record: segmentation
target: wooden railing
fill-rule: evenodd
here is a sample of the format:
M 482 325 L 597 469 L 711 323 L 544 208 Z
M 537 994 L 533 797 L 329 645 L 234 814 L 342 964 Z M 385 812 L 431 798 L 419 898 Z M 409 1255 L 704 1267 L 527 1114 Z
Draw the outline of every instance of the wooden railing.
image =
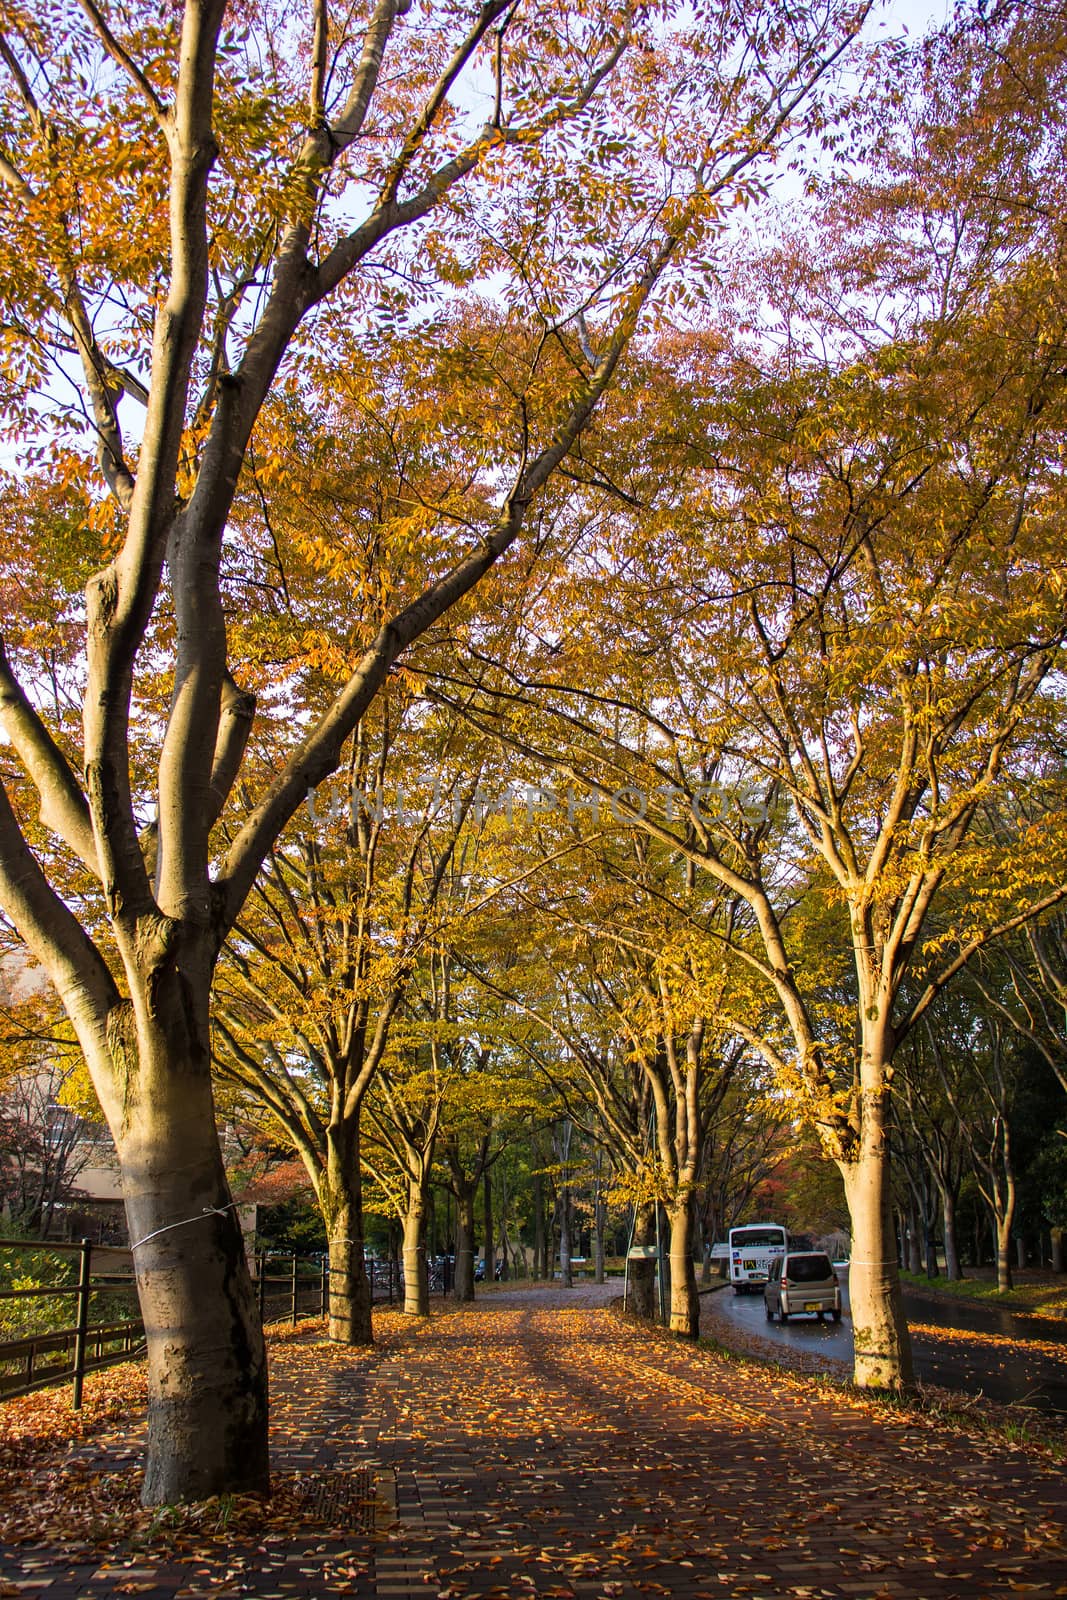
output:
M 62 1384 L 72 1383 L 72 1407 L 80 1410 L 85 1375 L 139 1355 L 145 1348 L 144 1326 L 137 1310 L 134 1273 L 94 1271 L 94 1255 L 106 1259 L 129 1255 L 129 1251 L 85 1240 L 74 1242 L 0 1239 L 0 1250 L 16 1250 L 39 1260 L 58 1252 L 70 1252 L 74 1271 L 68 1283 L 0 1291 L 0 1303 L 66 1299 L 72 1302 L 71 1325 L 26 1333 L 0 1342 L 0 1401 Z M 301 1317 L 327 1317 L 329 1298 L 328 1258 L 258 1251 L 254 1257 L 253 1272 L 262 1323 L 290 1321 L 294 1326 Z M 373 1301 L 380 1303 L 402 1297 L 402 1278 L 394 1262 L 367 1261 Z M 92 1314 L 104 1295 L 114 1297 L 128 1292 L 132 1313 L 127 1317 L 106 1316 L 94 1323 Z M 436 1285 L 445 1293 L 448 1284 Z
M 93 1249 L 106 1258 L 117 1253 L 111 1246 L 95 1246 L 88 1240 L 72 1243 L 0 1239 L 0 1249 L 18 1251 L 38 1258 L 61 1252 L 71 1252 L 74 1274 L 67 1284 L 0 1290 L 0 1303 L 65 1299 L 72 1302 L 70 1326 L 38 1330 L 0 1342 L 0 1401 L 59 1384 L 73 1383 L 72 1408 L 81 1408 L 85 1374 L 128 1359 L 144 1347 L 144 1328 L 137 1310 L 133 1273 L 93 1272 Z M 127 1292 L 133 1309 L 129 1316 L 108 1316 L 93 1322 L 94 1300 L 98 1311 L 101 1296 L 119 1297 Z

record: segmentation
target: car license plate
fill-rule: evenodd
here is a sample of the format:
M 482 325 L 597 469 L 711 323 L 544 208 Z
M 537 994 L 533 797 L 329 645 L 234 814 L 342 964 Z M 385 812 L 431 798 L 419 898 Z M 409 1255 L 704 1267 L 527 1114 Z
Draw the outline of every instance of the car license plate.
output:
M 820 1303 L 816 1302 L 805 1303 L 804 1308 L 806 1312 L 816 1312 L 822 1310 Z

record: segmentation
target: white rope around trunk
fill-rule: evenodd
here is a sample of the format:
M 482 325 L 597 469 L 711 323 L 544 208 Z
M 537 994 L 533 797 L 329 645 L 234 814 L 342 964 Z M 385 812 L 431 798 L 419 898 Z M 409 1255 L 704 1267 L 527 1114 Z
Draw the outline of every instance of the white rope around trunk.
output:
M 200 1213 L 196 1215 L 157 1229 L 130 1245 L 131 1252 L 153 1239 L 169 1231 L 203 1219 L 208 1216 L 223 1216 L 227 1210 L 236 1208 L 238 1202 L 231 1202 L 222 1208 L 204 1207 Z

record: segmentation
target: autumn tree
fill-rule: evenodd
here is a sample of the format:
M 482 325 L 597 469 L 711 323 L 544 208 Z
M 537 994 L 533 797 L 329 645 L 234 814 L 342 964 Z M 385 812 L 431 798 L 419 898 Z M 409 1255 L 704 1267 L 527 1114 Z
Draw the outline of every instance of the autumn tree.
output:
M 508 1021 L 482 1012 L 480 1018 L 472 1017 L 464 1024 L 465 1044 L 461 1071 L 450 1074 L 444 1105 L 439 1153 L 441 1179 L 456 1201 L 456 1232 L 454 1297 L 461 1302 L 475 1298 L 475 1266 L 479 1195 L 482 1201 L 481 1230 L 487 1272 L 493 1256 L 491 1187 L 495 1169 L 512 1144 L 545 1119 L 544 1092 L 508 1038 Z
M 664 1205 L 670 1237 L 670 1327 L 682 1337 L 697 1337 L 699 1314 L 694 1264 L 697 1184 L 703 1169 L 704 1132 L 723 1100 L 741 1055 L 740 1041 L 717 1026 L 729 977 L 715 964 L 708 927 L 729 919 L 729 896 L 695 894 L 683 905 L 685 864 L 616 822 L 585 838 L 562 806 L 555 818 L 543 817 L 536 836 L 544 857 L 540 870 L 516 878 L 506 897 L 525 936 L 512 934 L 504 972 L 483 959 L 472 968 L 491 991 L 505 998 L 537 1026 L 518 1041 L 569 1113 L 564 1127 L 580 1130 L 588 1147 L 602 1146 L 613 1163 L 607 1189 L 636 1206 L 635 1238 L 649 1245 L 655 1230 L 655 1205 Z M 559 1187 L 569 1192 L 570 1155 L 558 1147 L 553 1161 Z M 650 1314 L 650 1285 L 639 1269 L 637 1303 Z
M 467 1030 L 456 992 L 463 985 L 448 941 L 430 947 L 417 967 L 407 993 L 403 1025 L 395 1029 L 390 1051 L 375 1079 L 366 1106 L 363 1162 L 401 1226 L 405 1314 L 428 1316 L 427 1229 L 431 1187 L 436 1177 L 447 1107 L 485 1055 L 478 1039 Z M 461 1196 L 468 1201 L 464 1229 L 469 1254 L 473 1246 L 473 1186 Z M 455 1168 L 463 1179 L 458 1134 L 453 1134 L 451 1178 L 455 1181 Z M 473 1262 L 468 1262 L 469 1290 L 473 1294 Z
M 410 1056 L 378 1075 L 368 1102 L 361 1156 L 365 1170 L 374 1181 L 381 1208 L 397 1220 L 401 1233 L 401 1259 L 404 1291 L 403 1310 L 407 1316 L 429 1316 L 429 1282 L 427 1252 L 427 1228 L 430 1196 L 443 1103 L 441 1054 L 435 1042 L 430 1042 L 421 1055 Z
M 395 0 L 336 16 L 319 0 L 303 19 L 265 1 L 228 18 L 223 0 L 188 0 L 180 13 L 86 1 L 80 9 L 12 12 L 3 40 L 3 407 L 42 493 L 65 483 L 95 539 L 79 632 L 81 727 L 59 722 L 23 679 L 18 634 L 0 663 L 3 727 L 25 774 L 0 804 L 0 899 L 54 983 L 75 1025 L 118 1149 L 149 1351 L 148 1504 L 267 1485 L 266 1370 L 253 1296 L 214 1131 L 208 1008 L 216 959 L 272 846 L 311 788 L 327 777 L 395 661 L 503 556 L 610 385 L 646 301 L 681 247 L 757 186 L 761 168 L 864 16 L 863 6 L 718 8 L 698 23 L 667 8 L 486 4 L 415 9 Z M 443 538 L 421 581 L 392 596 L 382 625 L 355 638 L 346 685 L 296 721 L 270 775 L 248 792 L 236 783 L 255 710 L 230 638 L 229 582 L 240 541 L 232 511 L 251 496 L 257 432 L 284 393 L 330 428 L 321 381 L 336 330 L 354 334 L 361 364 L 388 367 L 389 327 L 411 307 L 417 316 L 461 282 L 492 281 L 537 332 L 524 386 L 510 398 L 510 442 L 483 460 L 469 517 L 442 511 Z M 83 903 L 64 898 L 63 877 L 26 836 L 35 794 L 55 850 L 89 876 Z M 223 851 L 215 828 L 229 805 L 232 837 Z
M 463 832 L 478 775 L 447 759 L 451 728 L 425 719 L 399 685 L 383 694 L 351 743 L 344 781 L 309 797 L 307 819 L 275 848 L 228 940 L 218 978 L 213 1016 L 217 1070 L 256 1103 L 304 1163 L 326 1226 L 330 1253 L 329 1337 L 342 1342 L 372 1342 L 371 1293 L 365 1268 L 361 1188 L 360 1123 L 367 1094 L 388 1053 L 393 1025 L 420 957 L 434 951 L 448 914 L 447 893 L 463 863 Z
M 1065 894 L 1063 804 L 1001 840 L 980 825 L 991 792 L 1021 818 L 1062 736 L 1054 684 L 1066 635 L 1062 481 L 1056 461 L 1067 328 L 1058 267 L 1063 238 L 1038 189 L 1061 193 L 1064 166 L 1062 109 L 1034 167 L 1032 136 L 1051 103 L 1010 82 L 1037 21 L 1003 14 L 997 53 L 964 38 L 936 48 L 923 97 L 882 115 L 883 169 L 838 195 L 813 243 L 793 234 L 741 290 L 735 332 L 666 338 L 620 394 L 610 425 L 584 441 L 580 517 L 603 505 L 602 537 L 560 579 L 551 596 L 553 628 L 531 615 L 525 660 L 508 662 L 483 698 L 481 724 L 690 861 L 744 906 L 728 932 L 729 949 L 759 979 L 745 1006 L 721 1018 L 765 1056 L 840 1168 L 853 1222 L 851 1293 L 859 1384 L 902 1387 L 912 1377 L 892 1229 L 887 1112 L 897 1049 L 944 989 L 984 946 L 1053 908 Z M 1041 59 L 1061 85 L 1066 57 L 1059 22 L 1045 17 Z M 990 100 L 1005 117 L 996 139 L 987 139 Z
M 1063 894 L 1062 850 L 1052 818 L 1002 852 L 971 831 L 987 788 L 1029 782 L 1031 743 L 1050 713 L 1042 686 L 1057 667 L 1063 630 L 1054 480 L 1016 482 L 1017 456 L 1003 454 L 1004 496 L 990 494 L 987 472 L 959 484 L 958 461 L 905 464 L 903 481 L 886 483 L 897 464 L 876 467 L 853 440 L 843 455 L 838 424 L 864 394 L 863 374 L 846 370 L 823 397 L 808 389 L 797 409 L 787 386 L 773 423 L 766 389 L 750 398 L 761 423 L 749 469 L 735 458 L 728 487 L 703 526 L 714 533 L 706 572 L 695 572 L 694 509 L 685 510 L 686 541 L 658 551 L 636 579 L 618 664 L 595 696 L 558 688 L 574 676 L 568 663 L 549 659 L 486 705 L 485 728 L 495 721 L 529 754 L 543 725 L 515 711 L 534 700 L 557 708 L 556 729 L 540 750 L 562 780 L 593 790 L 730 892 L 745 908 L 726 934 L 731 951 L 765 983 L 764 999 L 720 1019 L 766 1056 L 841 1168 L 853 1222 L 852 1302 L 860 1382 L 907 1383 L 910 1370 L 890 1222 L 886 1098 L 895 1050 L 938 993 L 990 939 L 1047 908 Z M 656 567 L 674 562 L 664 632 L 647 647 L 661 653 L 655 679 L 642 653 L 639 677 L 626 664 L 647 605 Z M 619 704 L 660 731 L 662 744 L 628 741 L 597 711 L 597 698 Z M 930 916 L 942 892 L 967 887 L 967 915 L 947 933 Z M 1028 383 L 1016 389 L 1014 423 L 1031 427 Z M 605 603 L 618 617 L 625 590 L 615 574 L 605 581 Z M 767 446 L 777 428 L 783 451 L 775 476 Z M 592 645 L 580 625 L 572 648 L 587 661 Z M 987 394 L 998 410 L 1007 391 L 998 377 Z M 810 429 L 829 429 L 809 453 Z M 1006 624 L 989 638 L 991 614 Z M 921 412 L 930 412 L 929 370 Z M 745 425 L 731 409 L 735 439 Z
M 1040 1054 L 1066 1091 L 1067 1088 L 1067 922 L 1062 911 L 1045 918 L 1028 922 L 997 952 L 999 970 L 990 982 L 981 971 L 976 979 L 987 1005 L 1006 1021 L 1016 1033 Z
M 898 1055 L 900 1083 L 895 1114 L 910 1140 L 917 1146 L 937 1193 L 944 1246 L 946 1275 L 951 1282 L 962 1278 L 957 1233 L 958 1204 L 963 1180 L 969 1166 L 965 1139 L 960 1137 L 958 1104 L 954 1106 L 939 1084 L 935 1065 L 940 1044 L 939 1034 L 933 1033 L 928 1019 L 912 1034 L 904 1051 Z

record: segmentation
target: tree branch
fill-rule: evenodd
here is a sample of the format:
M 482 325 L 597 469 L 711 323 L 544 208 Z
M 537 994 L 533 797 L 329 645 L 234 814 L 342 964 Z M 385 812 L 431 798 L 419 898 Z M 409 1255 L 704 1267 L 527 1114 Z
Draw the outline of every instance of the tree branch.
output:
M 40 795 L 40 820 L 70 847 L 86 867 L 99 876 L 96 849 L 88 803 L 65 757 L 14 676 L 3 643 L 0 638 L 0 721 Z
M 926 985 L 907 1016 L 895 1031 L 896 1040 L 903 1039 L 941 992 L 967 965 L 974 956 L 988 944 L 1022 926 L 1067 899 L 1067 885 L 1063 885 L 1013 917 L 977 935 L 966 944 L 952 961 Z
M 52 980 L 73 1023 L 94 1076 L 106 1112 L 113 1118 L 117 1109 L 108 1092 L 115 1074 L 107 1037 L 108 1016 L 121 1000 L 108 966 L 68 906 L 50 887 L 19 826 L 4 787 L 0 782 L 0 902 L 22 939 Z
M 112 32 L 105 18 L 93 0 L 77 0 L 108 54 L 123 70 L 147 102 L 157 123 L 164 132 L 168 132 L 168 111 L 145 74 Z
M 595 371 L 577 387 L 565 419 L 551 443 L 529 464 L 524 464 L 492 530 L 473 552 L 385 624 L 339 697 L 298 749 L 241 830 L 224 863 L 219 881 L 225 896 L 224 924 L 231 925 L 273 840 L 309 791 L 336 769 L 343 746 L 401 653 L 476 585 L 517 538 L 530 505 L 579 436 L 609 384 L 635 329 L 641 310 L 677 248 L 682 229 L 669 233 L 628 295 L 613 336 L 606 345 Z

